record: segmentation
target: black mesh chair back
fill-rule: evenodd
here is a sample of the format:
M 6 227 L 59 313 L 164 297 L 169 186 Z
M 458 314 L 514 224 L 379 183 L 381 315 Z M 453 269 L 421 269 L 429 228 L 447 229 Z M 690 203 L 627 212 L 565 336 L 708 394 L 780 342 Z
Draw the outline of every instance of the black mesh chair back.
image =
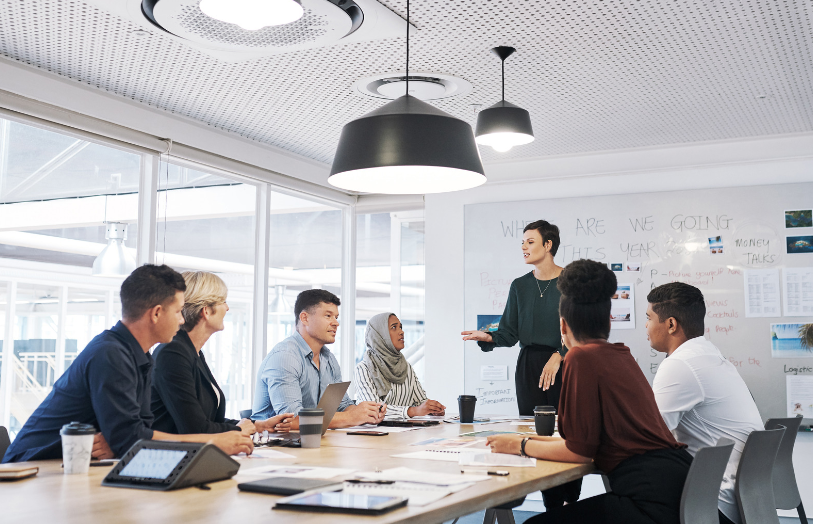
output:
M 10 438 L 7 430 L 4 426 L 0 426 L 0 462 L 2 462 L 3 457 L 7 449 L 10 445 Z
M 792 418 L 781 418 L 769 419 L 765 425 L 765 429 L 774 429 L 785 426 L 786 430 L 781 441 L 773 469 L 772 481 L 776 508 L 785 510 L 796 509 L 802 522 L 807 524 L 806 517 L 796 479 L 792 458 L 796 439 L 802 420 L 802 415 Z
M 718 501 L 720 488 L 727 464 L 734 446 L 734 441 L 723 438 L 718 441 L 716 446 L 700 448 L 697 452 L 689 470 L 683 489 L 680 508 L 680 524 L 719 524 Z
M 779 524 L 774 498 L 772 482 L 773 467 L 785 428 L 781 426 L 776 429 L 752 432 L 745 443 L 738 468 L 735 489 L 736 498 L 743 524 Z

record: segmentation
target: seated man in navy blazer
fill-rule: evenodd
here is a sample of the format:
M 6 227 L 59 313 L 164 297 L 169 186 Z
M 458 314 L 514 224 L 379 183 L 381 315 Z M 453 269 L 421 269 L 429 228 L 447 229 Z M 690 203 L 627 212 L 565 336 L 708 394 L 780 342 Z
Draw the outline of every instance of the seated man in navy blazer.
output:
M 182 276 L 168 266 L 143 265 L 126 278 L 121 286 L 122 320 L 112 328 L 95 337 L 55 383 L 52 391 L 29 418 L 3 457 L 5 463 L 58 458 L 62 456 L 60 428 L 73 421 L 92 425 L 101 431 L 95 435 L 92 456 L 98 459 L 120 457 L 139 439 L 211 443 L 230 454 L 253 452 L 252 440 L 238 431 L 210 434 L 173 435 L 151 429 L 153 417 L 150 407 L 152 357 L 148 351 L 156 344 L 171 341 L 183 319 L 181 314 L 186 286 Z

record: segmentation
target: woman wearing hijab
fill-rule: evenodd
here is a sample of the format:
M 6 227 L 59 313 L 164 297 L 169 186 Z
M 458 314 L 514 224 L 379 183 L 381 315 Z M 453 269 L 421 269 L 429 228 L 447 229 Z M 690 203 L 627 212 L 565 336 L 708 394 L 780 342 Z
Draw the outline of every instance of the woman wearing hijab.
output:
M 397 316 L 392 313 L 382 313 L 372 317 L 368 322 L 365 337 L 367 350 L 362 361 L 355 368 L 355 381 L 357 389 L 357 401 L 386 402 L 388 415 L 394 415 L 404 418 L 427 415 L 445 415 L 445 406 L 434 400 L 429 400 L 418 380 L 411 365 L 401 353 L 405 345 L 403 327 Z

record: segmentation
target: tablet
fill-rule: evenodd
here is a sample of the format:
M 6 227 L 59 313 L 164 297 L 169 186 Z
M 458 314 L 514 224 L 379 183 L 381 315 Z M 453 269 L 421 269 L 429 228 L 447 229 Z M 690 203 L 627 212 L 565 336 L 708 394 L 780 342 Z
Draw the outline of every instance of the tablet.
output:
M 273 509 L 281 509 L 318 512 L 332 512 L 371 515 L 379 515 L 406 505 L 408 500 L 403 497 L 372 495 L 350 494 L 339 491 L 326 491 L 322 492 L 309 492 L 281 499 L 274 505 Z

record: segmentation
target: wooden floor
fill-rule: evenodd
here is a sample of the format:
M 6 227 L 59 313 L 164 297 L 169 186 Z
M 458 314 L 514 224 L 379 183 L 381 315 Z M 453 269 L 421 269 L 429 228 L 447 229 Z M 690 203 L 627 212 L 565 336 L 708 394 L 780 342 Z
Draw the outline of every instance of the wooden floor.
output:
M 110 468 L 91 468 L 89 475 L 63 475 L 59 461 L 43 461 L 38 477 L 16 482 L 0 484 L 0 523 L 37 523 L 56 522 L 69 524 L 126 523 L 153 524 L 167 522 L 236 523 L 272 520 L 276 523 L 357 522 L 361 520 L 378 523 L 401 522 L 441 523 L 516 499 L 531 492 L 549 488 L 578 478 L 593 471 L 593 466 L 540 461 L 535 468 L 502 468 L 512 471 L 507 478 L 496 477 L 426 506 L 403 508 L 379 517 L 366 517 L 271 510 L 274 496 L 239 492 L 234 479 L 211 484 L 211 491 L 189 488 L 172 492 L 159 492 L 103 487 L 99 484 Z M 373 471 L 402 466 L 425 471 L 429 477 L 433 472 L 460 473 L 460 468 L 456 463 L 395 458 L 390 455 L 420 450 L 409 444 L 434 437 L 448 437 L 475 430 L 527 430 L 527 426 L 442 424 L 435 427 L 377 437 L 353 436 L 331 430 L 322 440 L 322 447 L 317 449 L 273 448 L 296 456 L 296 460 L 276 461 L 254 459 L 243 462 L 245 468 L 281 463 L 346 468 L 362 471 Z

